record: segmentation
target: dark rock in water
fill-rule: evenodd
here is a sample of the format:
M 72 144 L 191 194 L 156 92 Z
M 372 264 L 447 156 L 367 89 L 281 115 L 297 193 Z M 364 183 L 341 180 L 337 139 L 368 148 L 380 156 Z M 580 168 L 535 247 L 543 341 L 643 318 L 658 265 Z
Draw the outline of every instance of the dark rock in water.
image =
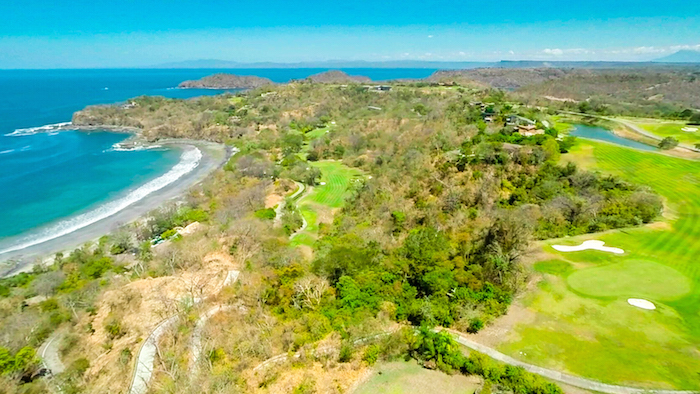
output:
M 315 83 L 333 83 L 338 84 L 361 83 L 367 83 L 371 82 L 371 79 L 365 76 L 352 76 L 342 71 L 334 70 L 324 72 L 317 74 L 309 76 L 306 80 Z
M 270 79 L 254 76 L 240 76 L 232 74 L 221 73 L 209 76 L 208 76 L 198 80 L 185 81 L 179 84 L 179 88 L 197 88 L 220 89 L 251 89 L 274 84 Z

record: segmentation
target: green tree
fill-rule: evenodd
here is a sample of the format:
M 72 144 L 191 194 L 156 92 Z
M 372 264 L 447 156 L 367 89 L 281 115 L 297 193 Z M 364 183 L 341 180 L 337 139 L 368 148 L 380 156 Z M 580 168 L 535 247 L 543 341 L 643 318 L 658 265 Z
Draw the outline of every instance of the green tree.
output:
M 672 137 L 665 137 L 658 145 L 659 148 L 663 150 L 669 150 L 674 148 L 679 145 L 679 141 L 678 140 Z
M 546 156 L 546 160 L 555 163 L 559 161 L 561 154 L 559 145 L 556 140 L 551 138 L 547 138 L 547 140 L 542 144 L 542 148 L 544 151 Z

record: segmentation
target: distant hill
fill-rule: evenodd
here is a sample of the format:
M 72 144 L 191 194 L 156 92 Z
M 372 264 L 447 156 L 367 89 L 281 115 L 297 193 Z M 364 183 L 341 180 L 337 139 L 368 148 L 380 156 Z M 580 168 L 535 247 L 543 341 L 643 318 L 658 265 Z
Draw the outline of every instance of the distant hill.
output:
M 327 69 L 350 68 L 423 68 L 446 69 L 468 69 L 493 66 L 496 63 L 480 62 L 446 62 L 413 60 L 391 61 L 353 61 L 337 60 L 310 62 L 280 63 L 276 62 L 260 62 L 246 63 L 231 61 L 212 59 L 202 59 L 179 62 L 165 63 L 149 67 L 151 68 L 174 69 L 250 69 L 273 68 L 314 68 Z
M 438 70 L 431 76 L 427 80 L 431 82 L 456 83 L 464 84 L 467 81 L 472 81 L 481 85 L 485 85 L 501 89 L 512 90 L 525 86 L 541 83 L 549 80 L 562 78 L 572 71 L 570 69 L 548 68 L 507 68 L 484 68 L 468 70 Z
M 198 88 L 221 89 L 252 89 L 267 85 L 275 84 L 270 79 L 254 76 L 240 76 L 232 74 L 220 73 L 205 77 L 199 80 L 195 80 L 185 81 L 179 84 L 179 88 Z
M 666 63 L 700 63 L 700 51 L 688 50 L 682 50 L 670 55 L 654 60 L 655 62 Z
M 365 76 L 352 76 L 342 71 L 333 70 L 309 76 L 307 79 L 308 80 L 314 83 L 334 83 L 338 84 L 347 83 L 367 83 L 371 82 L 371 79 Z

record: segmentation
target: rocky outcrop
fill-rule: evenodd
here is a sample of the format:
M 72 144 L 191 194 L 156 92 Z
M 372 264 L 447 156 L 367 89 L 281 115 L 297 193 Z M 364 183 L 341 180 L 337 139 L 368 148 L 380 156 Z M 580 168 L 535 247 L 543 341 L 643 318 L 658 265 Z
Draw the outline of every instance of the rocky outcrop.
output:
M 270 79 L 254 76 L 240 76 L 232 74 L 221 73 L 201 78 L 203 79 L 186 81 L 179 84 L 179 88 L 195 88 L 218 89 L 253 89 L 268 85 L 275 84 Z

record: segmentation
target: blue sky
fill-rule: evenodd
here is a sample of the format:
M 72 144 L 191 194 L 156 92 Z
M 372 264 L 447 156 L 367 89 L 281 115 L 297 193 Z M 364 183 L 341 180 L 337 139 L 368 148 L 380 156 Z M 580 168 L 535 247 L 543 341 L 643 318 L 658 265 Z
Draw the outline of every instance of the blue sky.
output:
M 220 59 L 244 62 L 267 61 L 283 62 L 337 60 L 398 60 L 407 59 L 463 61 L 485 61 L 530 59 L 547 60 L 649 60 L 683 49 L 700 49 L 700 1 L 687 0 L 645 1 L 616 0 L 464 1 L 327 1 L 289 0 L 285 1 L 95 0 L 25 0 L 0 2 L 0 68 L 140 67 L 169 62 L 198 59 Z

